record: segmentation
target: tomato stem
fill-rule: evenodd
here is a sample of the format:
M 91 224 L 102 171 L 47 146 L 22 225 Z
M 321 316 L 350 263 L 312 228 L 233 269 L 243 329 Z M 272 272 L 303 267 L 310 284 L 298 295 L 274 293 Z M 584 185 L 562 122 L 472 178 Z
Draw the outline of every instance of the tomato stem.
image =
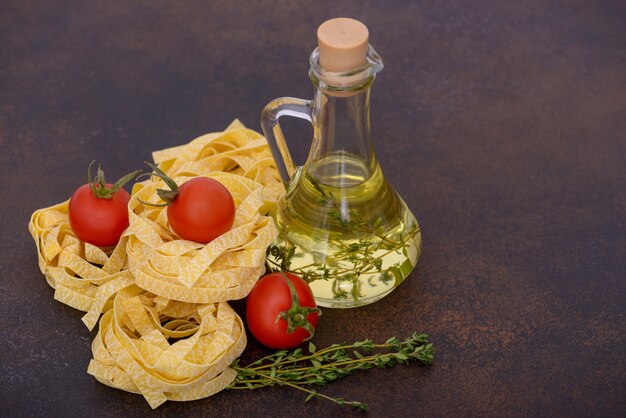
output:
M 143 174 L 150 177 L 152 176 L 156 176 L 162 179 L 169 188 L 171 190 L 159 189 L 156 190 L 158 195 L 165 203 L 161 204 L 149 203 L 138 199 L 142 204 L 151 206 L 162 207 L 167 206 L 173 202 L 177 197 L 179 193 L 179 188 L 175 181 L 171 178 L 156 165 L 149 162 L 145 161 L 146 164 L 152 168 L 153 172 Z
M 101 199 L 110 199 L 127 183 L 143 171 L 140 169 L 126 175 L 121 178 L 110 187 L 112 188 L 107 188 L 104 172 L 102 169 L 100 164 L 98 164 L 97 172 L 96 176 L 92 179 L 91 174 L 92 167 L 96 160 L 92 160 L 88 167 L 87 177 L 89 186 L 94 196 L 95 197 Z
M 304 341 L 310 340 L 313 336 L 315 331 L 313 326 L 307 318 L 309 314 L 314 313 L 321 317 L 321 311 L 319 308 L 307 307 L 302 306 L 299 301 L 297 292 L 290 279 L 282 272 L 280 272 L 289 287 L 292 302 L 289 310 L 280 312 L 275 321 L 276 323 L 281 319 L 287 320 L 287 333 L 291 334 L 299 327 L 303 328 L 310 334 Z

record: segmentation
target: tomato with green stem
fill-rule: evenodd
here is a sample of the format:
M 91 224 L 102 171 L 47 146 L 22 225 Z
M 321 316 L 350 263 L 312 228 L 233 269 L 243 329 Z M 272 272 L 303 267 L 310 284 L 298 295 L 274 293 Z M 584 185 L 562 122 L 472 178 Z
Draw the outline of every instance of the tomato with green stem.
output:
M 155 175 L 163 180 L 170 190 L 158 189 L 157 194 L 166 203 L 160 204 L 149 203 L 139 200 L 144 204 L 154 206 L 167 206 L 167 214 L 168 222 L 174 232 L 184 239 L 201 243 L 207 243 L 228 231 L 232 227 L 235 217 L 235 205 L 231 194 L 226 187 L 216 180 L 206 177 L 196 177 L 178 186 L 174 180 L 169 177 L 154 164 L 146 162 L 154 171 L 148 175 Z
M 275 272 L 265 276 L 258 281 L 247 298 L 246 317 L 248 328 L 255 338 L 265 346 L 276 349 L 288 349 L 293 348 L 312 338 L 314 334 L 321 311 L 317 308 L 313 294 L 308 284 L 301 278 L 291 273 L 281 272 Z
M 101 247 L 108 247 L 117 244 L 122 234 L 129 225 L 127 205 L 130 199 L 129 193 L 122 187 L 142 170 L 138 170 L 123 177 L 114 184 L 106 182 L 103 170 L 99 164 L 96 176 L 92 179 L 91 170 L 95 161 L 91 161 L 88 168 L 88 182 L 77 189 L 73 194 L 69 203 L 69 219 L 72 230 L 80 240 Z

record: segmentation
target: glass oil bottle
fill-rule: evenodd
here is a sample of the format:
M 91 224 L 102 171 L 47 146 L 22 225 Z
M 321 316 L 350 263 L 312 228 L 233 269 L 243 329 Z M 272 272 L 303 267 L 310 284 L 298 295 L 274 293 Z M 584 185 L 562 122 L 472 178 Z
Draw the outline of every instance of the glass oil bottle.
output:
M 421 235 L 417 220 L 397 193 L 386 180 L 376 158 L 370 132 L 370 89 L 377 73 L 384 67 L 381 58 L 368 43 L 368 30 L 360 21 L 338 17 L 322 24 L 318 30 L 318 46 L 311 55 L 310 77 L 315 87 L 314 99 L 278 98 L 269 103 L 262 113 L 261 124 L 286 187 L 286 193 L 271 214 L 281 234 L 267 250 L 267 266 L 274 271 L 290 271 L 305 279 L 311 287 L 319 306 L 337 308 L 357 307 L 377 301 L 391 292 L 406 278 L 416 265 L 421 249 Z M 314 129 L 312 145 L 306 163 L 299 167 L 294 166 L 278 121 L 281 116 L 292 116 L 310 121 Z

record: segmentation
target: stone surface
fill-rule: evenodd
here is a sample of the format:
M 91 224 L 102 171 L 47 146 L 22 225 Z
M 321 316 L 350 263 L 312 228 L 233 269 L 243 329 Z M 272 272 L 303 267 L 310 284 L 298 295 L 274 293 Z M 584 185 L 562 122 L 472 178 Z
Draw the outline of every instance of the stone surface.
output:
M 281 96 L 311 97 L 307 58 L 315 45 L 316 25 L 333 16 L 352 16 L 368 24 L 371 41 L 387 64 L 373 87 L 372 120 L 378 155 L 386 175 L 418 217 L 423 230 L 424 248 L 418 268 L 393 294 L 373 305 L 349 311 L 325 309 L 315 341 L 319 348 L 334 342 L 407 336 L 414 330 L 429 332 L 439 352 L 431 368 L 413 366 L 359 373 L 320 389 L 326 393 L 369 403 L 372 416 L 619 416 L 626 412 L 626 275 L 626 36 L 626 7 L 619 1 L 522 0 L 517 2 L 405 1 L 320 2 L 148 1 L 118 2 L 54 1 L 3 1 L 0 14 L 0 174 L 3 181 L 0 253 L 0 408 L 8 416 L 143 416 L 151 410 L 142 397 L 102 386 L 86 373 L 92 336 L 80 321 L 81 313 L 58 303 L 37 267 L 35 247 L 25 226 L 33 210 L 63 201 L 84 181 L 88 162 L 97 157 L 112 179 L 141 166 L 153 150 L 184 143 L 205 132 L 223 129 L 235 116 L 257 130 L 260 110 L 269 100 Z M 303 405 L 304 396 L 285 387 L 262 390 L 224 392 L 205 400 L 187 403 L 168 402 L 153 414 L 165 416 L 312 416 L 361 415 L 319 399 Z M 295 121 L 285 126 L 293 154 L 302 161 L 309 147 L 310 129 Z M 269 353 L 251 338 L 244 360 Z

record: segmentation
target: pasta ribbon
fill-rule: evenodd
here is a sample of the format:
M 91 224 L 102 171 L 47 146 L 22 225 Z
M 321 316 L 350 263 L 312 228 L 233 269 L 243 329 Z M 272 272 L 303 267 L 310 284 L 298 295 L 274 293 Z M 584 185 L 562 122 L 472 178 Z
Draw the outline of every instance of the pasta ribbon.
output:
M 278 199 L 284 194 L 285 190 L 270 150 L 264 137 L 253 130 L 247 128 L 236 118 L 223 132 L 205 134 L 184 145 L 153 152 L 152 156 L 156 164 L 170 177 L 187 176 L 187 177 L 202 176 L 217 171 L 225 172 L 242 176 L 253 180 L 263 185 L 264 189 L 263 194 L 265 203 L 259 212 L 266 214 L 275 206 Z
M 263 188 L 261 184 L 241 176 L 222 172 L 215 172 L 205 176 L 218 181 L 228 189 L 233 197 L 236 209 L 234 224 L 231 229 L 206 245 L 180 239 L 168 228 L 166 208 L 146 205 L 139 202 L 160 203 L 155 189 L 164 187 L 162 180 L 148 181 L 136 184 L 129 205 L 129 221 L 127 253 L 129 260 L 129 267 L 137 285 L 157 295 L 178 301 L 193 303 L 211 303 L 243 298 L 249 293 L 258 278 L 264 271 L 266 249 L 276 237 L 278 232 L 271 218 L 261 215 L 259 211 L 263 204 Z M 174 177 L 176 183 L 184 183 L 188 177 Z
M 106 385 L 134 393 L 141 393 L 152 408 L 156 408 L 167 400 L 184 401 L 200 399 L 218 392 L 230 384 L 237 374 L 228 366 L 245 350 L 246 338 L 241 319 L 226 302 L 211 304 L 187 304 L 182 307 L 176 302 L 158 298 L 135 285 L 117 292 L 113 308 L 105 313 L 100 321 L 99 331 L 92 345 L 93 356 L 87 372 Z
M 101 313 L 112 307 L 111 297 L 120 290 L 134 283 L 134 279 L 127 267 L 127 256 L 126 249 L 128 237 L 123 236 L 114 248 L 104 249 L 79 241 L 71 229 L 68 214 L 68 201 L 46 208 L 34 212 L 29 223 L 29 229 L 37 248 L 39 267 L 51 287 L 55 289 L 54 299 L 77 309 L 88 313 L 82 319 L 90 330 L 94 328 Z

